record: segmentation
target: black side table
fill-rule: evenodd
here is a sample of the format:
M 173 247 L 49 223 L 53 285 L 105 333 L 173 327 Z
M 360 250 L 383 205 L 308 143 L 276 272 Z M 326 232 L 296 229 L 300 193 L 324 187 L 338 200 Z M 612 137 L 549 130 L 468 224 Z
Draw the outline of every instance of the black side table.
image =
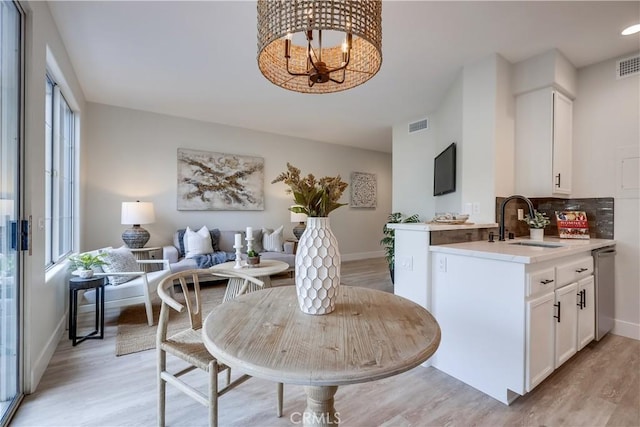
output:
M 75 346 L 79 343 L 87 339 L 104 339 L 104 295 L 105 277 L 96 277 L 85 279 L 78 277 L 71 277 L 69 281 L 69 337 L 72 341 L 72 345 Z M 95 317 L 95 329 L 86 335 L 79 337 L 77 335 L 77 295 L 79 290 L 90 289 L 96 288 Z

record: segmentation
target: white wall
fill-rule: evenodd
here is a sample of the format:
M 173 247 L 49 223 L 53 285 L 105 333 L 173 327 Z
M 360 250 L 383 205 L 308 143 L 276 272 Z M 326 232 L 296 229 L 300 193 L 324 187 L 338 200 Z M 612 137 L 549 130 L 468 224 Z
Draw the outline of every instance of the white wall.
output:
M 612 59 L 578 70 L 578 92 L 574 103 L 573 174 L 573 197 L 607 197 L 616 196 L 616 158 L 619 148 L 634 146 L 637 150 L 640 143 L 640 76 L 633 76 L 618 80 L 615 76 L 616 59 Z M 614 236 L 617 242 L 615 311 L 616 325 L 613 332 L 640 339 L 640 200 L 636 198 L 615 197 Z
M 293 237 L 288 208 L 293 202 L 292 196 L 285 194 L 286 185 L 282 183 L 271 184 L 272 180 L 285 169 L 287 161 L 301 169 L 303 174 L 312 173 L 317 177 L 341 175 L 346 182 L 350 182 L 350 172 L 368 172 L 377 174 L 377 208 L 368 209 L 341 207 L 330 214 L 332 229 L 337 237 L 344 260 L 364 258 L 384 255 L 378 241 L 382 238 L 382 228 L 391 209 L 391 155 L 384 153 L 310 141 L 226 126 L 93 103 L 88 103 L 86 124 L 88 146 L 84 158 L 86 168 L 83 182 L 85 223 L 83 231 L 82 248 L 88 250 L 108 245 L 121 246 L 121 233 L 128 227 L 120 224 L 121 201 L 153 201 L 156 212 L 156 223 L 144 226 L 152 234 L 148 246 L 160 246 L 170 243 L 175 230 L 186 226 L 197 227 L 204 225 L 225 230 L 243 229 L 247 226 L 276 228 L 284 224 L 286 236 Z M 177 211 L 176 206 L 177 168 L 177 148 L 182 148 L 260 157 L 264 158 L 264 179 L 265 209 L 261 211 Z M 349 203 L 348 188 L 340 202 Z
M 463 203 L 471 203 L 477 205 L 471 217 L 472 222 L 480 222 L 489 223 L 495 221 L 495 172 L 494 143 L 496 139 L 496 123 L 495 119 L 496 107 L 497 55 L 493 55 L 477 63 L 465 66 L 463 74 L 463 145 L 461 195 Z
M 460 212 L 462 208 L 461 199 L 463 145 L 462 126 L 463 80 L 462 70 L 446 93 L 438 110 L 429 114 L 429 129 L 408 135 L 408 122 L 393 126 L 393 211 L 409 215 L 416 213 L 424 220 L 431 220 L 437 212 Z M 456 191 L 442 196 L 433 197 L 433 174 L 434 158 L 452 142 L 456 142 L 457 159 L 456 170 Z
M 494 186 L 496 196 L 502 197 L 506 197 L 514 194 L 515 188 L 515 97 L 513 96 L 511 83 L 512 77 L 512 65 L 502 57 L 498 56 L 496 63 L 496 79 L 495 132 L 494 158 L 496 167 L 494 168 L 495 178 Z
M 400 212 L 406 216 L 418 214 L 422 220 L 431 219 L 435 210 L 435 203 L 433 195 L 433 158 L 437 154 L 435 146 L 437 139 L 437 124 L 429 116 L 429 128 L 412 134 L 408 134 L 408 123 L 399 124 L 394 126 L 392 131 L 393 169 L 393 175 L 392 208 L 393 212 Z
M 566 95 L 572 99 L 576 97 L 576 69 L 564 55 L 558 49 L 553 49 L 522 61 L 514 65 L 513 76 L 513 94 L 518 95 L 527 92 L 552 86 L 559 89 Z
M 65 329 L 67 297 L 66 286 L 67 270 L 58 268 L 45 273 L 45 236 L 43 227 L 38 226 L 44 217 L 45 126 L 45 78 L 47 67 L 47 55 L 57 63 L 55 71 L 63 74 L 68 95 L 75 100 L 74 107 L 82 123 L 82 111 L 84 107 L 84 97 L 66 52 L 51 16 L 46 2 L 22 2 L 27 14 L 26 31 L 26 63 L 25 82 L 26 86 L 25 123 L 24 218 L 32 217 L 32 254 L 24 257 L 23 293 L 24 297 L 25 389 L 27 393 L 34 391 Z
M 477 63 L 466 65 L 444 96 L 437 110 L 430 113 L 430 131 L 407 135 L 407 123 L 397 124 L 393 129 L 393 210 L 405 213 L 414 212 L 419 213 L 423 219 L 431 219 L 436 212 L 464 212 L 469 204 L 477 209 L 471 213 L 470 221 L 489 223 L 495 222 L 495 196 L 500 195 L 509 195 L 513 193 L 514 163 L 514 101 L 511 92 L 511 64 L 495 53 Z M 441 196 L 432 197 L 433 175 L 433 158 L 452 142 L 457 142 L 456 192 Z M 415 188 L 420 188 L 420 193 L 416 193 Z
M 437 111 L 434 115 L 435 120 L 437 124 L 437 139 L 435 142 L 434 152 L 432 157 L 434 157 L 448 146 L 451 142 L 456 142 L 456 192 L 434 197 L 435 213 L 458 212 L 462 212 L 462 200 L 461 196 L 462 176 L 463 172 L 462 161 L 464 154 L 462 116 L 463 118 L 463 77 L 461 71 L 456 79 L 447 92 Z M 433 175 L 433 161 L 430 161 L 430 167 L 431 175 Z M 432 214 L 428 216 L 432 219 Z

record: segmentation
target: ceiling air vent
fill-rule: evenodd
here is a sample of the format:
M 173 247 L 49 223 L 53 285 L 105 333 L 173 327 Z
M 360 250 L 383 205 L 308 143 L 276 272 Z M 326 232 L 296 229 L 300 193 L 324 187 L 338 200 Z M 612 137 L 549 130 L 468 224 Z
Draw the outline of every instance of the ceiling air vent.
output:
M 411 123 L 409 123 L 409 134 L 417 132 L 428 129 L 428 121 L 425 117 L 425 119 Z
M 636 56 L 627 58 L 617 61 L 616 72 L 617 79 L 619 79 L 631 76 L 640 74 L 640 56 Z

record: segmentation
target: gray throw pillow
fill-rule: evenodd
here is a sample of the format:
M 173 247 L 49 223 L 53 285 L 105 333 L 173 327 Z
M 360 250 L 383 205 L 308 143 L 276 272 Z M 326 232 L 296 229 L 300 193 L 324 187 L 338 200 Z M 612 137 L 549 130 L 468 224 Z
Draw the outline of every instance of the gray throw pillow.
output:
M 235 234 L 241 234 L 243 250 L 247 251 L 246 250 L 245 232 L 241 231 L 225 230 L 220 230 L 220 236 L 218 242 L 218 247 L 220 251 L 227 252 L 235 252 L 235 248 L 233 247 L 235 243 Z
M 261 229 L 255 229 L 255 227 L 252 231 L 252 238 L 253 236 L 252 246 L 253 250 L 259 253 L 264 251 L 262 242 L 263 238 L 263 234 Z M 247 248 L 246 241 L 247 240 L 243 241 L 243 247 L 242 252 L 245 253 L 247 252 Z
M 125 246 L 117 249 L 107 249 L 101 252 L 105 254 L 103 258 L 107 264 L 102 267 L 105 273 L 109 274 L 121 272 L 131 272 L 142 271 L 132 253 Z M 109 283 L 114 286 L 128 282 L 136 278 L 135 276 L 122 276 L 115 275 L 111 276 L 108 276 Z

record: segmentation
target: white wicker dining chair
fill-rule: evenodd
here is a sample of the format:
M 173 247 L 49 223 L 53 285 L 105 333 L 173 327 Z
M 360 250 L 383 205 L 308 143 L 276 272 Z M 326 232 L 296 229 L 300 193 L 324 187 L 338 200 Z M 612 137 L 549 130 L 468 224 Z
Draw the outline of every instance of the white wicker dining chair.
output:
M 245 293 L 250 283 L 262 287 L 263 281 L 238 272 L 217 272 L 207 269 L 194 269 L 175 273 L 165 278 L 158 287 L 158 294 L 162 301 L 156 339 L 158 392 L 158 426 L 164 427 L 166 407 L 166 384 L 169 383 L 200 403 L 209 408 L 209 426 L 216 427 L 218 419 L 218 398 L 250 378 L 250 375 L 243 375 L 231 382 L 231 368 L 218 362 L 206 349 L 202 340 L 202 305 L 200 291 L 200 278 L 240 278 L 245 281 L 238 295 Z M 171 308 L 182 314 L 186 311 L 190 321 L 190 327 L 168 338 L 167 329 Z M 179 377 L 198 368 L 209 374 L 207 395 L 188 384 Z M 167 370 L 167 353 L 187 362 L 190 366 L 178 372 L 172 373 Z M 277 383 L 277 417 L 282 416 L 283 384 Z M 179 302 L 170 294 L 176 281 L 180 284 L 184 298 L 184 303 Z M 219 388 L 218 375 L 226 370 L 226 386 Z

